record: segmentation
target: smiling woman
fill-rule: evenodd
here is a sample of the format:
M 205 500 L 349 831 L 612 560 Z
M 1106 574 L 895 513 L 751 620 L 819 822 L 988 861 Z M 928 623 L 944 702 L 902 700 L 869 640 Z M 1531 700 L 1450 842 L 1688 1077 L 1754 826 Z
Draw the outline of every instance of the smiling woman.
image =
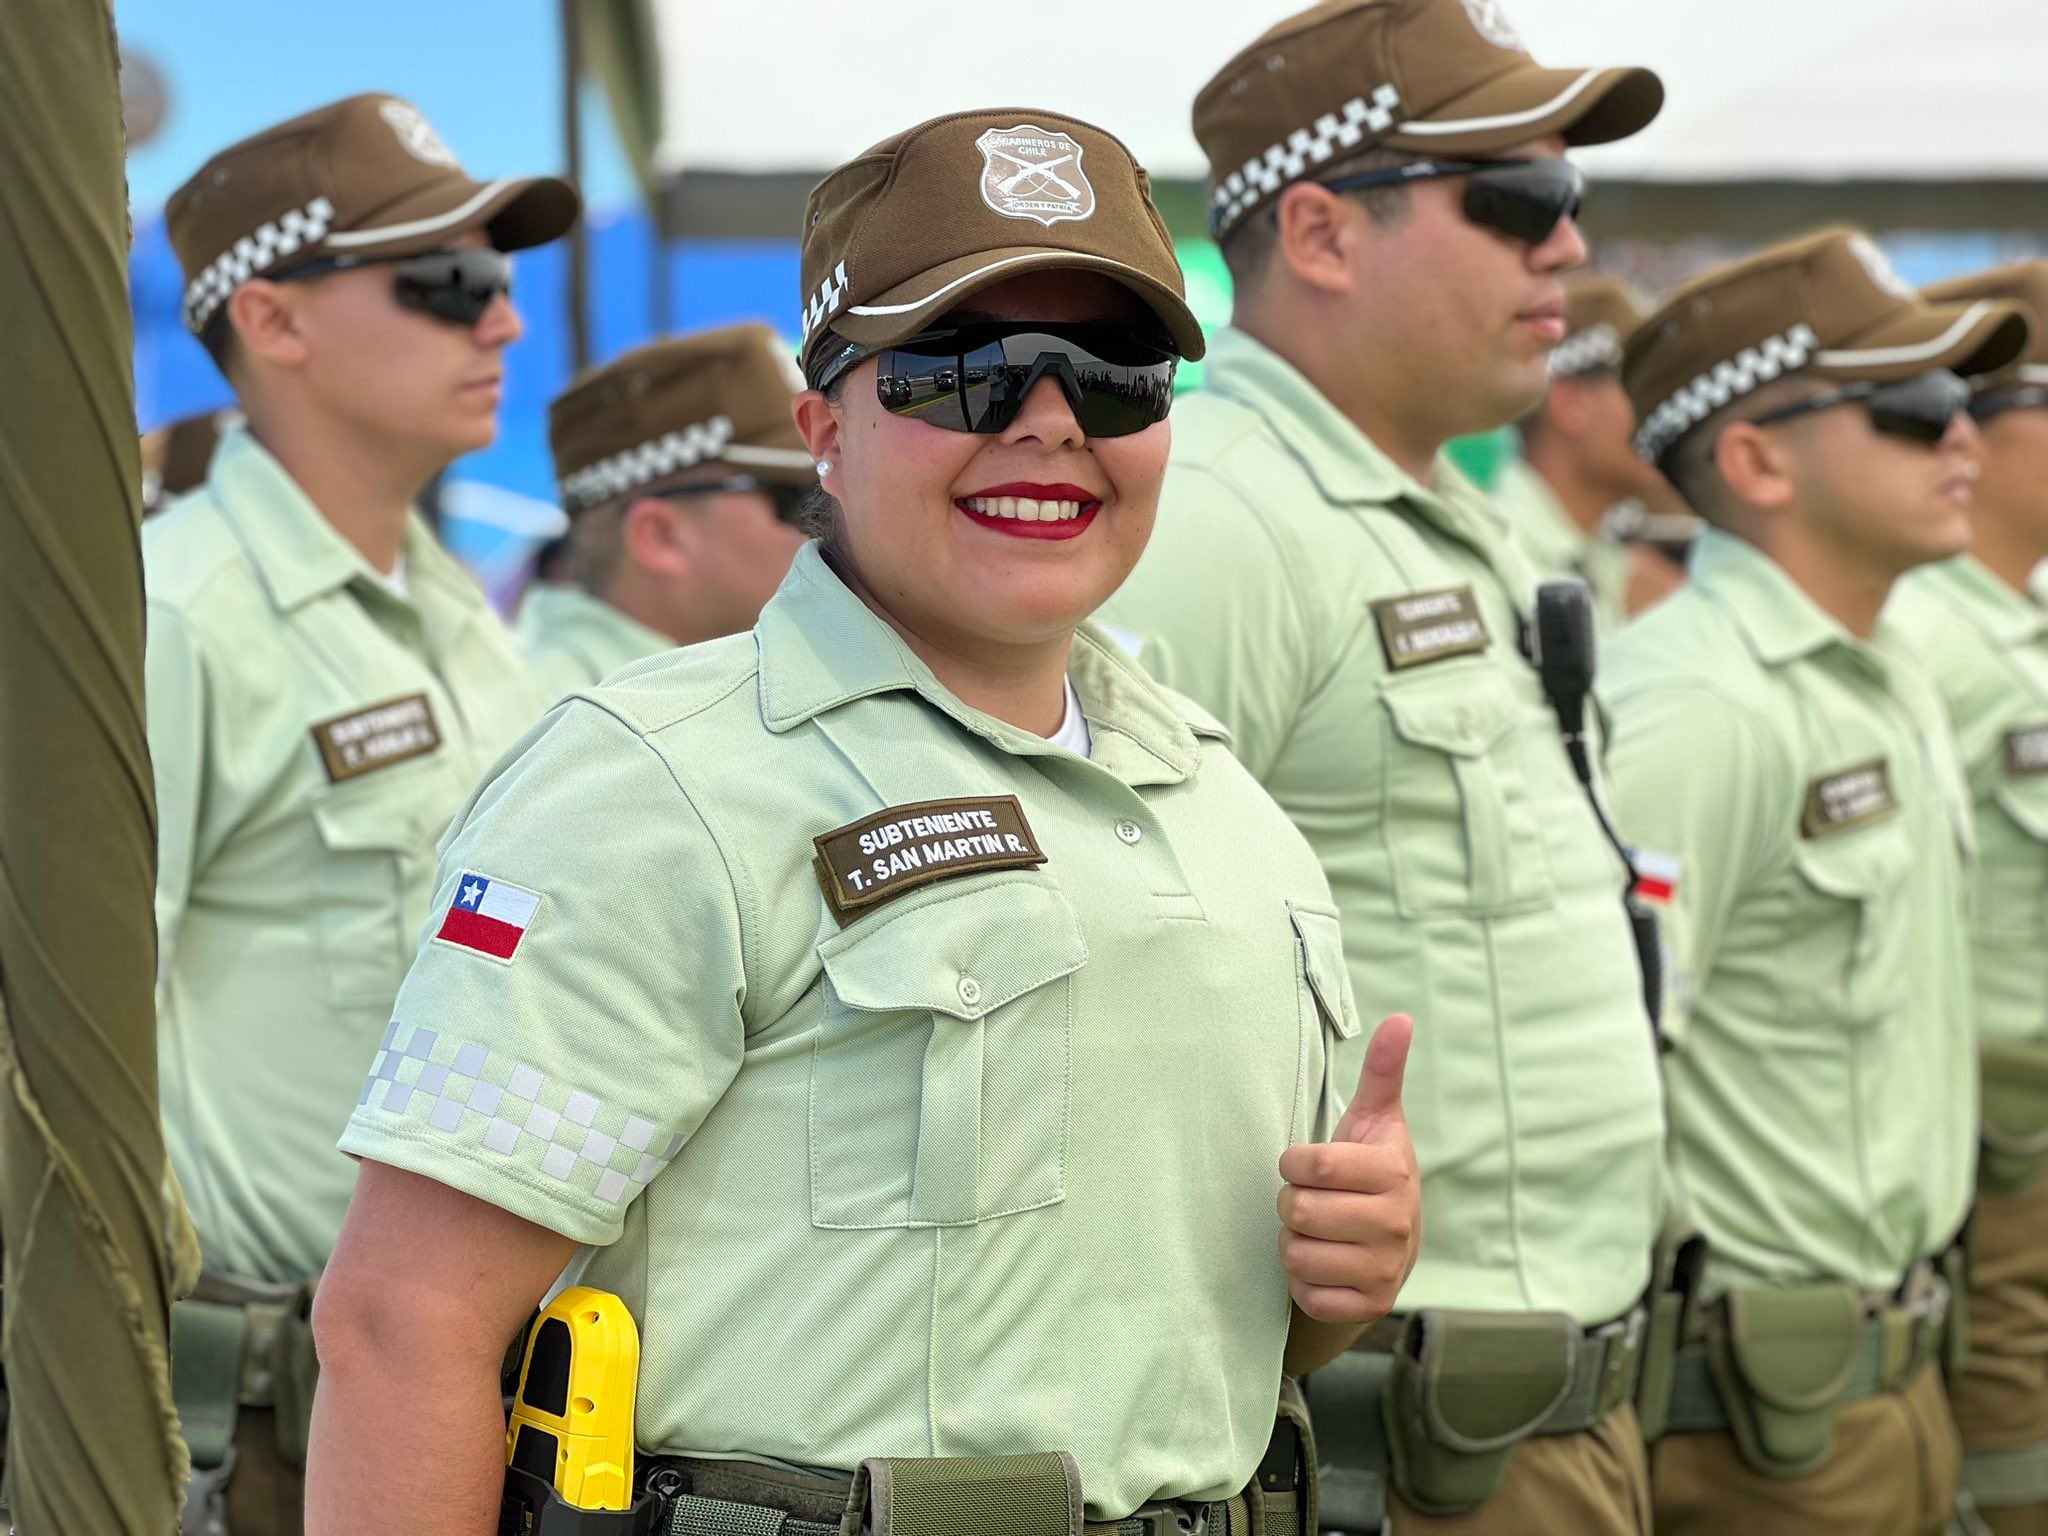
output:
M 1398 1097 L 1409 1023 L 1383 1027 L 1348 1114 L 1328 1062 L 1358 1027 L 1330 891 L 1307 845 L 1233 757 L 1210 716 L 1151 681 L 1089 617 L 1137 561 L 1157 516 L 1176 363 L 1203 348 L 1142 172 L 1108 133 L 1050 113 L 939 118 L 876 146 L 819 185 L 805 221 L 806 380 L 795 418 L 834 502 L 830 548 L 806 547 L 752 633 L 655 657 L 563 707 L 486 784 L 443 846 L 439 930 L 416 961 L 344 1143 L 365 1171 L 315 1319 L 326 1369 L 314 1453 L 317 1530 L 347 1528 L 360 1486 L 395 1487 L 375 1406 L 403 1380 L 450 1482 L 481 1490 L 502 1453 L 492 1391 L 504 1340 L 581 1244 L 581 1282 L 619 1292 L 640 1325 L 640 1482 L 724 1529 L 859 1516 L 886 1531 L 892 1498 L 925 1505 L 934 1529 L 1065 1532 L 1147 1511 L 1183 1530 L 1297 1529 L 1306 1501 L 1299 1416 L 1274 1416 L 1284 1373 L 1326 1360 L 1389 1308 L 1415 1252 L 1417 1179 Z M 1044 1518 L 992 1520 L 985 1498 Z M 517 912 L 479 926 L 506 890 Z

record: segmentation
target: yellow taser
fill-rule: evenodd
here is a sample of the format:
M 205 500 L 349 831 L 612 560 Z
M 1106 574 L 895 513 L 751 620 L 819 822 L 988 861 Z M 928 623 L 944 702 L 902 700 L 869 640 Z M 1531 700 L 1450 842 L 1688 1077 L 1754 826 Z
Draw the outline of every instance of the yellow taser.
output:
M 530 1334 L 507 1430 L 507 1466 L 550 1484 L 563 1503 L 586 1511 L 624 1511 L 633 1504 L 634 1413 L 640 1350 L 636 1322 L 619 1296 L 589 1287 L 573 1287 L 560 1293 L 543 1309 Z

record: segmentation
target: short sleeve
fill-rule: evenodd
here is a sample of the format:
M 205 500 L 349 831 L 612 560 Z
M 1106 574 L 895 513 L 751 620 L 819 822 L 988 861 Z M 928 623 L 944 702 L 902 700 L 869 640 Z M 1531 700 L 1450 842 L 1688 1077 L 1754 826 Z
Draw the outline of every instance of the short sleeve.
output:
M 398 1166 L 457 1188 L 579 1242 L 604 1245 L 620 1236 L 627 1208 L 675 1157 L 738 1073 L 744 1045 L 739 908 L 726 864 L 706 824 L 655 748 L 600 705 L 574 699 L 551 714 L 494 770 L 444 840 L 433 915 L 340 1146 L 344 1152 Z
M 1607 701 L 1612 732 L 1606 757 L 1616 827 L 1633 852 L 1645 897 L 1657 912 L 1665 962 L 1663 1033 L 1668 1040 L 1681 1041 L 1702 980 L 1711 971 L 1730 917 L 1753 871 L 1763 866 L 1762 845 L 1770 826 L 1771 778 L 1756 727 L 1745 712 L 1711 689 L 1678 684 L 1632 692 Z
M 1099 615 L 1107 630 L 1125 640 L 1152 675 L 1213 713 L 1230 732 L 1232 752 L 1261 782 L 1267 778 L 1306 700 L 1314 670 L 1306 621 L 1307 601 L 1272 530 L 1232 487 L 1204 469 L 1169 467 L 1153 539 L 1127 582 Z

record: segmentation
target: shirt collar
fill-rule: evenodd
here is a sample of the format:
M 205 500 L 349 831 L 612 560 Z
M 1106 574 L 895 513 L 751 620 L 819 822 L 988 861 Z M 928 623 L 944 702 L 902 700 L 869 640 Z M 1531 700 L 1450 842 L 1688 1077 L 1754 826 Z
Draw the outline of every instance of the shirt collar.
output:
M 1950 589 L 1966 607 L 1970 621 L 1998 646 L 2011 649 L 2028 644 L 2048 630 L 2048 610 L 2042 599 L 2016 591 L 1981 562 L 1966 554 L 1955 558 L 1939 568 Z M 2037 580 L 2036 587 L 2048 595 L 2048 588 Z
M 247 553 L 275 606 L 287 612 L 359 580 L 377 589 L 391 602 L 405 602 L 380 582 L 360 553 L 327 521 L 281 463 L 242 426 L 224 436 L 209 471 L 208 486 Z M 467 604 L 484 605 L 483 594 L 466 572 L 442 547 L 416 511 L 409 518 L 402 546 L 409 590 L 416 598 L 426 589 Z
M 1505 526 L 1498 514 L 1442 452 L 1436 457 L 1427 486 L 1412 477 L 1328 400 L 1307 377 L 1279 354 L 1241 330 L 1227 326 L 1212 337 L 1204 364 L 1204 387 L 1259 414 L 1313 480 L 1326 501 L 1338 505 L 1383 506 L 1401 500 L 1468 541 L 1486 547 Z
M 1777 563 L 1748 541 L 1710 526 L 1701 533 L 1691 553 L 1688 581 L 1730 613 L 1754 653 L 1769 666 L 1781 665 L 1838 643 L 1868 655 L 1868 649 L 1809 597 Z
M 574 636 L 588 636 L 602 642 L 614 641 L 652 654 L 674 648 L 676 641 L 637 620 L 608 602 L 574 586 L 535 584 L 526 594 L 520 616 L 531 633 L 545 626 L 557 632 Z
M 911 691 L 967 729 L 1017 756 L 1056 751 L 1049 741 L 970 708 L 944 687 L 901 638 L 840 579 L 813 543 L 800 549 L 788 578 L 763 611 L 756 627 L 763 719 L 770 730 L 779 734 L 857 699 L 893 691 Z M 1130 783 L 1177 782 L 1193 774 L 1200 759 L 1197 735 L 1223 737 L 1223 728 L 1196 707 L 1161 689 L 1101 629 L 1087 623 L 1077 632 L 1067 668 L 1095 736 L 1096 762 Z M 1113 743 L 1120 736 L 1138 750 L 1128 753 Z

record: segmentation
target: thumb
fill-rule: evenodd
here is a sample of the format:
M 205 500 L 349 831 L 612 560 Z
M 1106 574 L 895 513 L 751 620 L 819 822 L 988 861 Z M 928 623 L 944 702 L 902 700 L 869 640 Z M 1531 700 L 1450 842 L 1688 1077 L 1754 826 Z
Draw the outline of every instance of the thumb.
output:
M 1335 1140 L 1363 1140 L 1376 1125 L 1403 1119 L 1402 1101 L 1403 1081 L 1413 1033 L 1413 1020 L 1403 1013 L 1384 1018 L 1371 1039 L 1355 1093 L 1337 1128 Z

